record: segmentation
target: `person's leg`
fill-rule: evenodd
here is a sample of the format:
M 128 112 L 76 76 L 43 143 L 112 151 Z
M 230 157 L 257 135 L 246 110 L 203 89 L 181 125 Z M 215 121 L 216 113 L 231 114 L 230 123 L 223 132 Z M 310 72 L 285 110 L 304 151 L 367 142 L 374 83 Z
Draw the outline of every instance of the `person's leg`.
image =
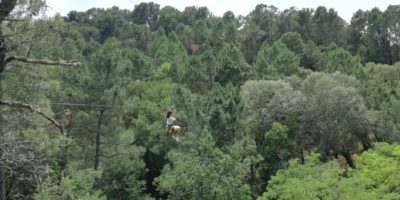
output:
M 178 138 L 179 137 L 181 129 L 181 127 L 179 126 L 174 126 L 175 134 Z
M 173 128 L 174 132 L 173 137 L 178 143 L 179 141 L 179 136 L 181 128 L 178 126 L 174 126 Z

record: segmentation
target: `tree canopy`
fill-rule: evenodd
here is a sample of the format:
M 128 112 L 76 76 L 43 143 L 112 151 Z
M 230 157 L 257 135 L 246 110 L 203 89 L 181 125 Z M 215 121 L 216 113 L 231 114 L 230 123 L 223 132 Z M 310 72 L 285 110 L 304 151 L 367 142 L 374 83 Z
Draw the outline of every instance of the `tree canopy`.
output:
M 0 200 L 19 199 L 261 199 L 399 199 L 400 141 L 400 53 L 399 5 L 392 5 L 383 11 L 377 8 L 356 11 L 348 24 L 333 9 L 324 7 L 298 9 L 294 7 L 282 10 L 272 5 L 259 4 L 246 17 L 227 11 L 221 16 L 214 16 L 207 7 L 188 7 L 183 10 L 150 2 L 133 5 L 131 9 L 109 8 L 92 8 L 86 11 L 71 11 L 66 15 L 45 16 L 45 1 L 1 0 L 0 8 Z M 177 143 L 166 130 L 166 111 L 172 107 L 176 108 L 176 125 L 181 127 L 181 140 Z

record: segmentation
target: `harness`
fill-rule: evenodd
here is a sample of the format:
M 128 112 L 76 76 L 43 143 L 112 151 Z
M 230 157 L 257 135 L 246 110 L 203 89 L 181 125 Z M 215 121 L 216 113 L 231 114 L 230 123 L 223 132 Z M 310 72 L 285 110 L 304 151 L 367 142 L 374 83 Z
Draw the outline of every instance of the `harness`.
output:
M 168 133 L 174 130 L 170 129 L 173 127 L 173 124 L 167 125 L 167 126 L 166 130 L 167 128 L 166 132 Z

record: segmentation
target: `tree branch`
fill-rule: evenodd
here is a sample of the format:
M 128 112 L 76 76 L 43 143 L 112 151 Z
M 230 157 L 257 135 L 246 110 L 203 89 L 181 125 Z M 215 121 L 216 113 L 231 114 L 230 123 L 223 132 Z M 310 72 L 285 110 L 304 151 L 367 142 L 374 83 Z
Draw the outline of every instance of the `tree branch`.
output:
M 32 28 L 26 28 L 20 31 L 16 31 L 15 29 L 14 33 L 9 34 L 1 36 L 4 38 L 6 38 L 13 37 L 18 35 L 22 35 L 27 32 L 33 30 Z
M 29 59 L 24 57 L 18 56 L 11 56 L 7 58 L 6 59 L 6 63 L 8 63 L 14 61 L 18 61 L 26 63 L 36 64 L 51 65 L 56 65 L 69 66 L 73 66 L 73 67 L 77 66 L 81 66 L 81 63 L 78 61 L 67 61 L 61 60 L 55 61 L 49 60 L 45 60 Z
M 15 108 L 21 108 L 29 110 L 35 113 L 36 113 L 52 123 L 54 125 L 60 130 L 62 134 L 66 135 L 66 133 L 64 127 L 58 122 L 53 118 L 47 115 L 43 112 L 39 110 L 34 106 L 29 104 L 27 104 L 20 102 L 10 101 L 6 101 L 0 100 L 0 105 L 2 105 Z
M 24 19 L 10 18 L 7 17 L 3 20 L 5 21 L 14 22 L 26 21 L 28 20 Z

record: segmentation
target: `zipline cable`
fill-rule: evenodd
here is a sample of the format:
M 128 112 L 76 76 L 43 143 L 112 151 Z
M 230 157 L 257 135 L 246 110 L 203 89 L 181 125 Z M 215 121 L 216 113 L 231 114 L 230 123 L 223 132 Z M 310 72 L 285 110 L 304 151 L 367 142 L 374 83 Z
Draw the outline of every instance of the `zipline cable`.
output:
M 132 106 L 123 106 L 119 105 L 103 104 L 92 104 L 78 103 L 60 102 L 36 102 L 31 105 L 48 105 L 46 104 L 55 105 L 69 106 L 84 107 L 99 107 L 118 108 L 126 108 L 133 109 L 131 108 L 140 109 L 152 109 L 155 107 L 143 106 L 134 107 Z M 175 107 L 175 109 L 180 110 L 190 110 L 193 108 L 183 107 Z M 227 108 L 231 107 L 235 107 L 234 105 L 226 106 L 221 105 L 215 107 Z M 15 101 L 18 102 L 23 102 L 21 101 Z

